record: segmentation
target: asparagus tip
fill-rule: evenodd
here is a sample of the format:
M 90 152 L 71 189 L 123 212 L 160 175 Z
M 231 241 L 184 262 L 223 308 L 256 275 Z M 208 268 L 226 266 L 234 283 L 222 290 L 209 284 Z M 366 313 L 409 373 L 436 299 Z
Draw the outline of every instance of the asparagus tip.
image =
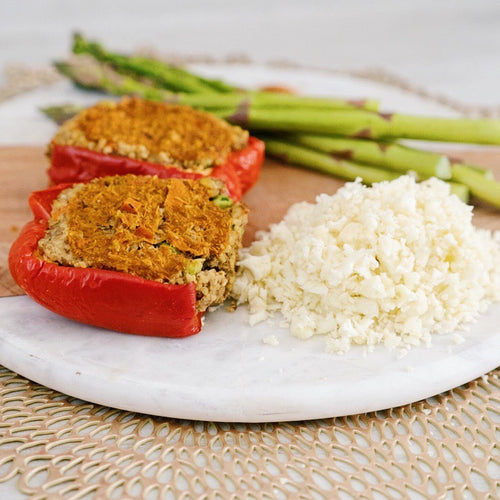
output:
M 70 118 L 72 117 L 85 108 L 80 105 L 68 103 L 68 104 L 59 105 L 53 106 L 40 107 L 39 110 L 46 116 L 52 120 L 59 125 L 61 125 Z
M 66 77 L 70 77 L 69 63 L 62 61 L 54 61 L 52 64 L 55 69 L 61 74 Z
M 84 37 L 78 32 L 74 32 L 73 35 L 73 43 L 72 50 L 75 54 L 83 52 L 82 48 L 82 44 L 86 43 L 85 42 Z

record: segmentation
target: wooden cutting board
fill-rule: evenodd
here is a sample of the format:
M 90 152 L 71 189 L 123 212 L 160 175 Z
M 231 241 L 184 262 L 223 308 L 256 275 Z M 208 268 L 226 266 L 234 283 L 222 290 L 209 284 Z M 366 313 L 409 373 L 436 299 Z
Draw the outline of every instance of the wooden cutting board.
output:
M 24 224 L 32 218 L 27 202 L 29 193 L 47 186 L 46 170 L 48 166 L 43 147 L 14 146 L 0 148 L 0 297 L 23 294 L 22 290 L 13 282 L 7 267 L 7 257 L 10 246 Z M 266 229 L 270 224 L 280 221 L 291 204 L 300 201 L 314 201 L 317 194 L 324 193 L 333 194 L 344 182 L 322 174 L 286 165 L 270 160 L 266 160 L 259 182 L 243 199 L 250 209 L 249 223 L 244 238 L 244 246 L 248 245 L 253 239 L 257 230 Z M 500 150 L 482 150 L 454 153 L 465 161 L 491 168 L 500 179 Z M 500 230 L 500 211 L 479 204 L 475 209 L 474 223 L 479 227 Z

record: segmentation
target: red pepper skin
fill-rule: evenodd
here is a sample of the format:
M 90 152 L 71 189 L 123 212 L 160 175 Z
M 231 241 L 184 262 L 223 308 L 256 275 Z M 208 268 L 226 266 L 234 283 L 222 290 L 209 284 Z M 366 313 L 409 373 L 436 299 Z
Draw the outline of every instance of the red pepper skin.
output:
M 186 172 L 176 167 L 171 167 L 118 156 L 114 156 L 89 150 L 84 148 L 52 144 L 51 163 L 48 174 L 53 184 L 83 182 L 87 182 L 94 178 L 103 176 L 132 174 L 139 175 L 156 175 L 160 178 L 169 178 L 173 177 L 195 179 L 203 177 L 203 175 L 195 172 Z M 247 146 L 241 150 L 231 153 L 223 165 L 217 165 L 212 169 L 211 176 L 223 180 L 226 184 L 229 195 L 236 201 L 255 184 L 258 178 L 264 158 L 264 142 L 250 136 Z
M 201 328 L 201 313 L 196 312 L 196 292 L 194 283 L 183 285 L 171 285 L 145 279 L 120 272 L 98 269 L 62 266 L 42 260 L 37 257 L 38 242 L 45 234 L 52 202 L 66 185 L 32 193 L 29 200 L 35 219 L 25 226 L 11 248 L 9 254 L 9 269 L 16 283 L 31 297 L 43 306 L 58 314 L 80 322 L 125 333 L 141 335 L 168 337 L 184 337 L 198 333 Z
M 71 182 L 49 187 L 49 188 L 31 193 L 28 199 L 29 206 L 34 216 L 34 221 L 47 221 L 50 217 L 53 202 L 55 201 L 58 196 L 63 190 L 72 186 Z
M 257 138 L 250 136 L 248 142 L 248 146 L 238 151 L 235 151 L 230 154 L 227 159 L 227 163 L 233 166 L 237 176 L 240 180 L 242 192 L 244 194 L 257 182 L 265 156 L 265 143 Z

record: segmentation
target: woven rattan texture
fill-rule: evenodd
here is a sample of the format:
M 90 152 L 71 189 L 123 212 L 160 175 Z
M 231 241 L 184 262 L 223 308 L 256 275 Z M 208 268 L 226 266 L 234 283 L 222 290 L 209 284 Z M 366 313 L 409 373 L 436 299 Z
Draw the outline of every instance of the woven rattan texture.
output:
M 28 381 L 2 367 L 0 373 L 0 482 L 18 476 L 18 488 L 38 500 L 62 498 L 117 499 L 139 498 L 154 499 L 341 499 L 439 498 L 498 498 L 500 494 L 500 370 L 445 394 L 414 404 L 386 411 L 347 417 L 304 422 L 269 424 L 224 424 L 184 421 L 140 415 L 83 402 Z

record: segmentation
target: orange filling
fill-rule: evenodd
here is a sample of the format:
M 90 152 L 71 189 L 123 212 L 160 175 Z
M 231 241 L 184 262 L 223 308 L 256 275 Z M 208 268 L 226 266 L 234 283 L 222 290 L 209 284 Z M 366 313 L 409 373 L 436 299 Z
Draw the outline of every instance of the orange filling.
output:
M 95 144 L 92 148 L 113 154 L 128 155 L 129 151 L 137 157 L 163 164 L 171 163 L 192 166 L 197 165 L 206 166 L 223 163 L 232 150 L 240 148 L 247 144 L 248 134 L 238 127 L 234 127 L 213 115 L 187 107 L 133 98 L 124 98 L 119 103 L 109 102 L 102 102 L 80 113 L 72 123 L 72 127 L 79 129 L 89 143 Z M 60 143 L 57 135 L 54 142 Z
M 64 220 L 67 232 L 67 243 L 73 256 L 84 261 L 89 267 L 111 269 L 133 274 L 152 280 L 168 280 L 172 277 L 181 277 L 192 258 L 205 258 L 222 253 L 228 244 L 231 225 L 231 211 L 219 208 L 210 199 L 219 192 L 214 188 L 212 179 L 197 181 L 178 179 L 159 179 L 155 177 L 129 175 L 101 178 L 76 188 L 66 204 L 56 203 L 52 216 L 51 227 L 59 221 Z

